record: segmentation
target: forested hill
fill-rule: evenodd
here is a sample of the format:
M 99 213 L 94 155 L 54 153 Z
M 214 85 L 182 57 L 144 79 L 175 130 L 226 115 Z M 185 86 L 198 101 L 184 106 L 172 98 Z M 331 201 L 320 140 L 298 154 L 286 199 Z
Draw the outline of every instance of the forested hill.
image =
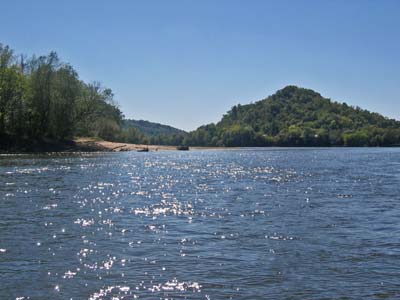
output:
M 175 128 L 171 126 L 161 124 L 143 120 L 141 120 L 125 119 L 123 122 L 123 128 L 135 128 L 145 135 L 149 137 L 153 137 L 163 135 L 176 135 L 185 134 L 186 132 L 182 130 Z
M 345 103 L 338 103 L 323 97 L 315 91 L 294 86 L 287 86 L 265 99 L 251 104 L 235 106 L 223 116 L 222 120 L 216 124 L 205 125 L 190 133 L 190 139 L 186 140 L 190 145 L 223 146 L 360 146 L 387 146 L 400 144 L 400 122 L 360 108 L 350 106 Z

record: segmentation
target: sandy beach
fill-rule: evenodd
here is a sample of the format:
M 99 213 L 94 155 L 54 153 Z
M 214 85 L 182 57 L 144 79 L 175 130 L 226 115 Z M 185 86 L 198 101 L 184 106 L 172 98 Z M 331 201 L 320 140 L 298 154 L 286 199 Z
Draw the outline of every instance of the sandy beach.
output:
M 153 145 L 135 144 L 125 143 L 113 142 L 101 140 L 97 140 L 93 138 L 79 138 L 74 140 L 75 144 L 76 144 L 77 148 L 84 150 L 86 149 L 92 151 L 97 151 L 117 152 L 126 151 L 139 151 L 144 149 L 148 149 L 150 151 L 160 151 L 173 150 L 177 150 L 176 146 Z

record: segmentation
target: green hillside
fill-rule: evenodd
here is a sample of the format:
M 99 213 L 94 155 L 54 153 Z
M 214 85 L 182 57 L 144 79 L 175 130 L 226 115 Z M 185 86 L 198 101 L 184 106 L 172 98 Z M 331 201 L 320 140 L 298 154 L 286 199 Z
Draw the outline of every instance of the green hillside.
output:
M 143 120 L 139 120 L 127 119 L 123 121 L 122 127 L 125 128 L 131 128 L 129 127 L 135 128 L 145 135 L 149 137 L 159 136 L 162 135 L 185 134 L 186 132 L 182 130 L 175 128 L 171 126 L 161 124 Z
M 360 108 L 350 106 L 344 103 L 338 103 L 323 97 L 315 91 L 294 86 L 287 86 L 265 99 L 251 104 L 234 106 L 218 123 L 202 126 L 190 133 L 190 138 L 185 141 L 192 145 L 219 146 L 349 146 L 387 146 L 400 144 L 400 122 Z

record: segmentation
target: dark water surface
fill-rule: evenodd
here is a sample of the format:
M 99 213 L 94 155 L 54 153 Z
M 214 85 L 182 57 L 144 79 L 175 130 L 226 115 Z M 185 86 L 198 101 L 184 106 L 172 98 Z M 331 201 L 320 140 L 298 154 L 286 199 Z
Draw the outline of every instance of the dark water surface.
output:
M 45 156 L 0 156 L 0 299 L 270 299 L 396 299 L 400 297 L 400 149 L 269 149 L 229 151 L 211 151 L 51 155 Z

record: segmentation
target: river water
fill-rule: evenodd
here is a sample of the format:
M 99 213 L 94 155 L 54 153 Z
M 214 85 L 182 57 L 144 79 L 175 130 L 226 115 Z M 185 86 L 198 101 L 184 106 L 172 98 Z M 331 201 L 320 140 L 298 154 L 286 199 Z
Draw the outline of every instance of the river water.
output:
M 248 149 L 228 151 L 211 151 L 79 154 L 0 156 L 0 299 L 232 299 L 395 299 L 400 297 L 400 149 L 393 148 L 381 149 Z

